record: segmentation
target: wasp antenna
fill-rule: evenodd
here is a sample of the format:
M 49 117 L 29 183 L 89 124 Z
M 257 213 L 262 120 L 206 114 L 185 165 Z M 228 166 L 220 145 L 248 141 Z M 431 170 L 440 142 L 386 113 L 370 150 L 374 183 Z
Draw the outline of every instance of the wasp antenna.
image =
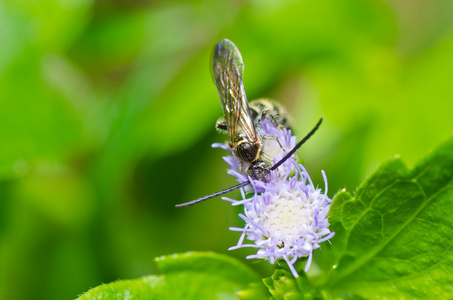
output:
M 288 152 L 283 158 L 270 168 L 272 169 L 270 170 L 275 170 L 289 158 L 306 142 L 318 129 L 321 124 L 323 119 L 321 117 L 320 119 L 316 125 L 301 141 L 297 143 L 295 147 Z
M 230 192 L 245 186 L 249 184 L 249 181 L 247 181 L 223 190 L 197 199 L 192 201 L 180 204 L 175 205 L 177 208 L 190 206 L 204 201 Z

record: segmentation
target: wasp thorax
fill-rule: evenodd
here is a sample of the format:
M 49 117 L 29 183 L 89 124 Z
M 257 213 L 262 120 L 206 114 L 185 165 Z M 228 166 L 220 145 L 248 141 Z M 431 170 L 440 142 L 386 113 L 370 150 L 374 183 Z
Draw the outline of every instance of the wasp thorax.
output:
M 253 162 L 249 167 L 247 171 L 247 175 L 251 177 L 252 179 L 261 181 L 267 183 L 271 181 L 270 170 L 271 166 L 267 163 L 263 161 L 257 161 Z
M 251 162 L 257 159 L 259 154 L 260 149 L 260 145 L 256 143 L 249 142 L 243 141 L 245 142 L 240 142 L 237 146 L 235 150 L 235 154 L 237 158 L 246 163 Z

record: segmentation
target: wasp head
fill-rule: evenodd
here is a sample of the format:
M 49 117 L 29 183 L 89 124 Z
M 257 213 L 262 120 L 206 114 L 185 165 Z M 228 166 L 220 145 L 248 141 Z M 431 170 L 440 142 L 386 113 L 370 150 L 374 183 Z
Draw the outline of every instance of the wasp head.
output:
M 252 162 L 247 171 L 247 175 L 251 177 L 252 179 L 261 181 L 266 183 L 270 182 L 271 179 L 270 172 L 271 165 L 263 161 L 259 160 Z

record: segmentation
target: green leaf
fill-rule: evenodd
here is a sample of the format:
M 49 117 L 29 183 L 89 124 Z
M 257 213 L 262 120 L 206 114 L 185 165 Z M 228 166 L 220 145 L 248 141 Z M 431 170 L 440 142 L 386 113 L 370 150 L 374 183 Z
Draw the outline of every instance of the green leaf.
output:
M 261 283 L 253 282 L 252 281 L 247 288 L 236 293 L 237 297 L 241 300 L 254 300 L 265 299 L 269 299 L 269 292 L 267 288 Z
M 443 145 L 412 170 L 408 170 L 399 158 L 393 158 L 376 170 L 358 189 L 354 196 L 343 190 L 336 195 L 330 211 L 331 230 L 337 234 L 315 257 L 317 263 L 325 272 L 313 281 L 320 288 L 335 296 L 342 295 L 356 295 L 360 297 L 369 298 L 378 296 L 384 298 L 428 298 L 433 295 L 444 299 L 453 297 L 453 274 L 453 253 L 452 249 L 453 233 L 453 219 L 451 213 L 453 201 L 453 139 Z
M 278 300 L 313 299 L 319 298 L 316 291 L 311 283 L 306 279 L 305 273 L 301 272 L 300 276 L 296 279 L 289 270 L 277 268 L 274 272 L 272 276 L 263 280 L 265 284 L 268 288 L 273 298 Z
M 124 280 L 99 286 L 89 291 L 78 298 L 79 300 L 92 299 L 122 299 L 124 298 L 143 299 L 238 299 L 236 292 L 248 288 L 252 285 L 256 285 L 260 283 L 260 278 L 250 269 L 245 265 L 238 261 L 227 256 L 213 253 L 199 252 L 189 252 L 189 253 L 169 255 L 155 259 L 163 275 L 153 275 L 133 280 Z

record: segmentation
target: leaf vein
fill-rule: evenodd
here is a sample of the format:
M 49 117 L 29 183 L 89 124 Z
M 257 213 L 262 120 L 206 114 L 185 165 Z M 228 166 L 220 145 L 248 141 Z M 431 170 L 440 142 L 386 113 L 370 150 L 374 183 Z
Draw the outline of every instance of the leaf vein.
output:
M 428 198 L 424 197 L 426 201 L 424 201 L 413 215 L 404 223 L 387 239 L 380 244 L 379 244 L 372 250 L 352 264 L 341 273 L 335 279 L 330 281 L 333 284 L 361 267 L 373 257 L 393 240 L 402 230 L 408 226 L 431 201 L 435 197 L 440 193 L 448 189 L 453 180 L 452 178 L 447 184 L 434 194 Z M 398 179 L 391 184 L 390 184 L 380 192 L 376 194 L 376 195 L 370 203 L 370 207 L 372 206 L 372 202 L 385 190 L 389 188 L 393 185 L 402 181 L 403 180 Z M 347 234 L 347 240 L 343 253 L 338 257 L 337 264 L 341 261 L 348 246 L 349 237 L 351 232 L 350 230 Z M 352 227 L 352 228 L 358 223 L 360 219 L 371 208 L 367 208 L 361 215 Z M 420 192 L 425 195 L 423 188 L 418 183 L 417 185 L 420 190 L 421 188 Z

